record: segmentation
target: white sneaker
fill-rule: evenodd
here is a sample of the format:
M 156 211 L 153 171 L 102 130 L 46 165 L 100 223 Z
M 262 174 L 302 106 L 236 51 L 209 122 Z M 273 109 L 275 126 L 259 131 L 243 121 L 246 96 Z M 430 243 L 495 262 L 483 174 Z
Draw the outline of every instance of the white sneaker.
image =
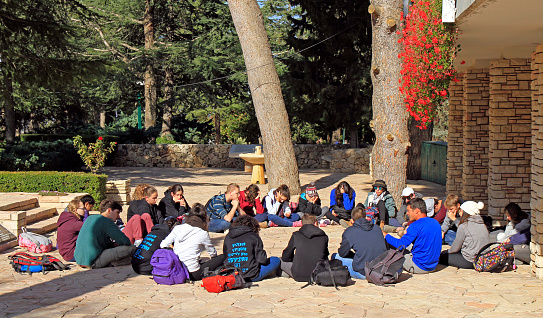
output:
M 138 239 L 140 240 L 135 240 L 134 245 L 134 246 L 139 247 L 140 244 L 142 243 L 143 239 Z

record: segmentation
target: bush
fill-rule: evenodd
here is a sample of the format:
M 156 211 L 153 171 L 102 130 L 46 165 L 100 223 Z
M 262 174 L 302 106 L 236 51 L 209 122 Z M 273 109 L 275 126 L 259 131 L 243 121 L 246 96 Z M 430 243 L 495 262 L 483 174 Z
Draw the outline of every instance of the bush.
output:
M 5 144 L 0 144 L 0 170 L 11 171 L 35 171 L 39 170 L 54 171 L 80 171 L 83 163 L 74 146 L 72 140 L 67 139 L 65 140 L 59 140 L 52 142 L 43 141 L 39 142 L 17 142 Z
M 77 172 L 58 172 L 54 171 L 44 172 L 12 172 L 0 171 L 0 192 L 29 192 L 36 193 L 43 190 L 76 193 L 89 193 L 98 202 L 105 199 L 107 175 L 99 175 Z

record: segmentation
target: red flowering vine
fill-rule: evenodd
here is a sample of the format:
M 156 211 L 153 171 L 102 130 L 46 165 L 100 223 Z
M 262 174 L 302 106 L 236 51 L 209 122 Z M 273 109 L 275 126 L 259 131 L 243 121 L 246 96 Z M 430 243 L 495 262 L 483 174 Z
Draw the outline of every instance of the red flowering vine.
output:
M 455 80 L 456 74 L 453 64 L 456 53 L 455 41 L 457 33 L 457 29 L 443 24 L 441 20 L 441 1 L 414 0 L 407 16 L 403 21 L 404 25 L 399 42 L 403 45 L 403 51 L 398 55 L 402 60 L 402 68 L 401 72 L 402 80 L 400 90 L 403 95 L 408 112 L 416 120 L 421 122 L 419 128 L 426 129 L 426 125 L 433 120 L 436 113 L 436 106 L 446 100 L 448 96 L 448 88 L 450 80 Z

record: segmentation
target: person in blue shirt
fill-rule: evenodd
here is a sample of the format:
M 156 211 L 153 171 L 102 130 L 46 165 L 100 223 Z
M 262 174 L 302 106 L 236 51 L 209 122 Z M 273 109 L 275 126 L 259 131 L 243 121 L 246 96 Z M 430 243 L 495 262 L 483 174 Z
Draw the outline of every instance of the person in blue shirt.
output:
M 434 271 L 438 264 L 442 245 L 441 228 L 438 222 L 434 218 L 427 217 L 427 213 L 425 201 L 419 198 L 414 198 L 407 205 L 407 214 L 413 223 L 407 228 L 406 232 L 400 240 L 383 232 L 387 243 L 396 248 L 402 246 L 407 247 L 413 244 L 410 253 L 406 254 L 403 268 L 407 271 L 414 274 L 422 274 Z
M 330 210 L 326 214 L 327 218 L 336 222 L 339 223 L 346 228 L 351 224 L 349 224 L 351 217 L 351 210 L 355 207 L 355 203 L 356 193 L 346 181 L 341 181 L 336 188 L 331 191 L 330 198 Z
M 238 185 L 234 183 L 230 183 L 227 187 L 226 193 L 212 197 L 205 206 L 209 219 L 208 231 L 211 232 L 221 233 L 230 228 L 231 223 L 235 217 L 246 214 L 241 208 L 239 204 L 239 195 L 240 189 Z

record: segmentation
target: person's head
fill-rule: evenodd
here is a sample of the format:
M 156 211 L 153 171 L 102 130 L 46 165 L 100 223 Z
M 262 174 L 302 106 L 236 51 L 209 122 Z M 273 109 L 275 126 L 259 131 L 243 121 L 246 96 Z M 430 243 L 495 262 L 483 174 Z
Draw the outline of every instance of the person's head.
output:
M 343 194 L 345 193 L 348 195 L 349 199 L 352 199 L 353 193 L 354 192 L 350 185 L 345 181 L 341 181 L 337 186 L 335 189 L 336 191 L 336 202 L 337 202 L 339 206 L 343 206 Z
M 134 200 L 140 200 L 144 198 L 143 192 L 146 188 L 150 186 L 149 184 L 141 183 L 142 184 L 137 184 L 134 190 L 134 191 L 133 195 L 131 199 Z
M 90 195 L 85 195 L 80 199 L 84 206 L 84 207 L 87 211 L 91 211 L 95 204 L 95 202 L 94 198 Z
M 402 192 L 401 197 L 403 201 L 403 202 L 407 203 L 408 202 L 413 198 L 415 197 L 415 194 L 413 189 L 409 187 L 407 187 L 402 190 Z
M 450 212 L 456 214 L 459 212 L 460 208 L 460 198 L 455 194 L 449 194 L 446 199 L 444 203 L 445 208 Z
M 255 204 L 255 200 L 258 196 L 260 192 L 260 191 L 259 187 L 255 184 L 251 184 L 246 188 L 244 192 L 246 201 L 250 204 L 253 205 Z
M 484 203 L 482 202 L 467 201 L 462 204 L 460 208 L 462 212 L 462 215 L 460 219 L 460 224 L 464 223 L 464 222 L 468 221 L 469 218 L 476 215 L 480 215 L 480 210 L 484 208 Z
M 207 222 L 207 213 L 205 209 L 205 206 L 199 203 L 195 203 L 191 208 L 188 213 L 188 217 L 193 216 L 199 217 L 202 221 Z
M 302 219 L 302 225 L 312 224 L 315 225 L 317 221 L 317 217 L 315 215 L 309 214 L 303 214 Z
M 387 190 L 387 186 L 384 180 L 376 180 L 372 186 L 373 188 L 373 192 L 378 196 L 379 196 L 384 192 Z
M 351 219 L 353 223 L 360 219 L 365 218 L 366 216 L 365 210 L 363 207 L 357 206 L 351 212 Z
M 173 200 L 177 202 L 183 199 L 183 195 L 184 191 L 182 186 L 179 184 L 175 184 L 171 186 L 167 189 L 169 190 Z
M 99 211 L 100 210 L 101 215 L 110 219 L 115 222 L 116 220 L 120 218 L 120 214 L 122 211 L 122 206 L 118 203 L 112 200 L 106 199 L 100 203 Z
M 318 198 L 318 195 L 316 187 L 315 182 L 311 182 L 310 184 L 306 186 L 305 191 L 305 193 L 308 199 Z
M 520 222 L 524 219 L 528 219 L 528 214 L 522 210 L 518 204 L 511 202 L 505 206 L 504 211 L 508 221 L 510 221 L 516 224 Z
M 70 201 L 67 207 L 67 210 L 71 213 L 73 214 L 81 220 L 85 213 L 85 210 L 84 205 L 80 199 L 75 199 L 71 201 Z
M 236 200 L 239 198 L 239 194 L 240 190 L 239 185 L 235 184 L 236 183 L 232 183 L 227 186 L 225 197 L 226 197 L 226 201 L 229 202 L 235 200 Z
M 419 198 L 414 198 L 407 203 L 407 213 L 409 217 L 409 220 L 415 221 L 421 218 L 427 217 L 427 214 L 426 205 L 425 201 Z
M 193 216 L 188 216 L 185 221 L 185 224 L 191 225 L 191 226 L 200 228 L 205 231 L 207 231 L 207 222 L 198 216 L 192 215 Z
M 158 196 L 158 191 L 153 186 L 149 186 L 143 190 L 143 196 L 146 202 L 151 205 L 156 204 Z
M 232 224 L 232 227 L 247 226 L 254 232 L 259 234 L 260 228 L 259 224 L 257 220 L 251 216 L 247 215 L 242 215 L 235 219 Z
M 171 217 L 167 217 L 164 221 L 166 225 L 167 225 L 170 232 L 176 225 L 180 225 L 181 224 L 177 219 L 177 218 L 170 216 Z
M 290 200 L 290 191 L 287 185 L 283 184 L 276 188 L 274 192 L 273 191 L 276 201 L 282 203 Z

